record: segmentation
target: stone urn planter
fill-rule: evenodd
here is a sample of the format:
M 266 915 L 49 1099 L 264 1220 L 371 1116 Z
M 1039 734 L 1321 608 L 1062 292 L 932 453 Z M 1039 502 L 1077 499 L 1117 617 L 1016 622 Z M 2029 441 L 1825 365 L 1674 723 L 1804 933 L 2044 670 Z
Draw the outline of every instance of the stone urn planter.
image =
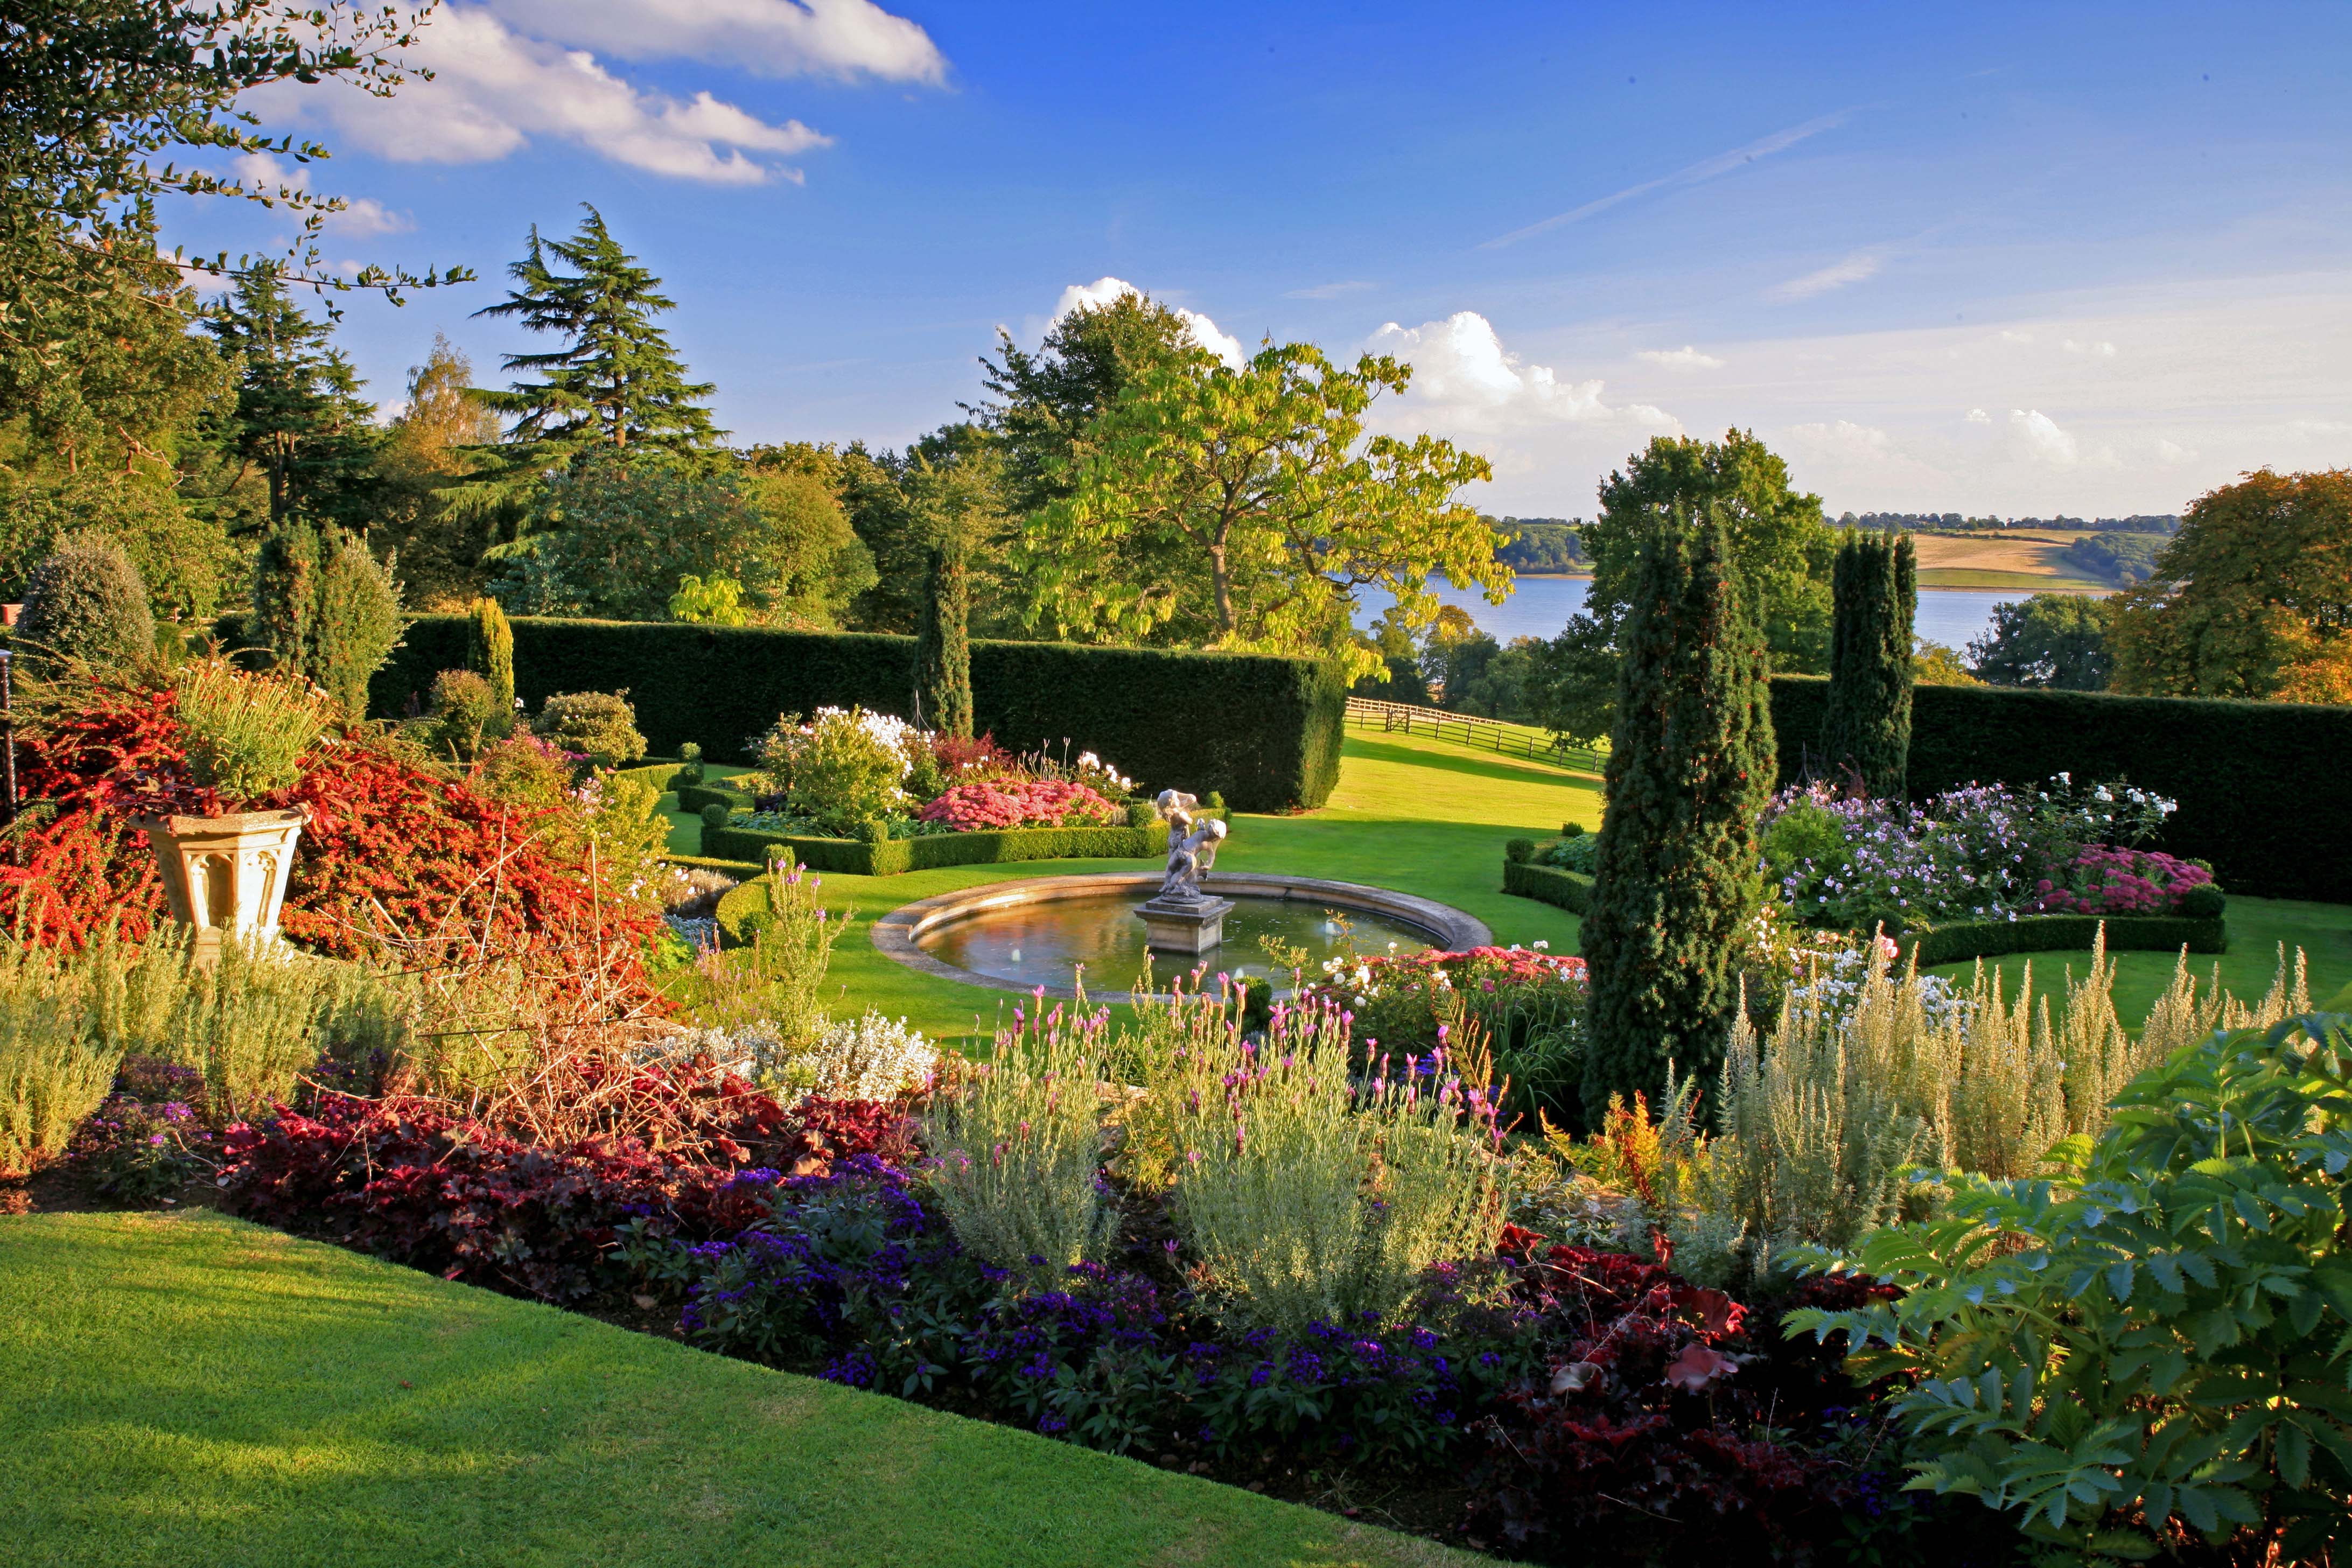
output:
M 275 942 L 279 937 L 279 915 L 296 845 L 307 816 L 299 810 L 274 810 L 203 817 L 181 816 L 136 819 L 157 853 L 171 915 L 193 932 L 194 959 L 205 964 L 216 960 L 224 937 Z

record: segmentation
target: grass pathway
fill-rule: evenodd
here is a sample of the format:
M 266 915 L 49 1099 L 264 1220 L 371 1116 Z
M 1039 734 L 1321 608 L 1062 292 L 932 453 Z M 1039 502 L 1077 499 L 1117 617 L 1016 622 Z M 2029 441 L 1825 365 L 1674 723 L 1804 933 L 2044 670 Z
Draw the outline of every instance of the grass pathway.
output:
M 821 1382 L 782 1374 L 197 1211 L 171 1215 L 49 1215 L 0 1219 L 0 1397 L 9 1449 L 4 1481 L 9 1561 L 49 1568 L 178 1568 L 204 1563 L 250 1568 L 425 1568 L 479 1564 L 667 1568 L 1218 1564 L 1293 1568 L 1468 1563 L 1482 1560 L 1242 1490 Z

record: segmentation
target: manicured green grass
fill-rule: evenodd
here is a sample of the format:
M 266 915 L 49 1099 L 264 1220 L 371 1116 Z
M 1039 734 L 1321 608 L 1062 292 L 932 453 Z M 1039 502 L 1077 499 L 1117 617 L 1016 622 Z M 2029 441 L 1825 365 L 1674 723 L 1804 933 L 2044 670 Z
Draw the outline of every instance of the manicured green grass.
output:
M 1237 815 L 1217 864 L 1225 869 L 1305 875 L 1370 884 L 1425 896 L 1464 910 L 1487 923 L 1500 943 L 1548 942 L 1556 952 L 1575 951 L 1578 920 L 1564 910 L 1500 893 L 1502 848 L 1510 837 L 1549 836 L 1571 818 L 1597 829 L 1600 815 L 1599 783 L 1547 765 L 1503 758 L 1423 737 L 1349 734 L 1339 788 L 1325 809 L 1297 816 Z M 830 977 L 838 988 L 832 1008 L 839 1015 L 875 1006 L 950 1043 L 988 1034 L 1015 994 L 923 976 L 885 957 L 871 945 L 867 925 L 876 917 L 912 901 L 961 888 L 1023 878 L 1151 869 L 1154 861 L 1090 859 L 942 868 L 879 879 L 840 874 L 824 876 L 824 902 L 858 922 L 835 949 Z
M 1186 1476 L 686 1348 L 199 1212 L 173 1215 L 50 1215 L 0 1220 L 0 1411 L 5 1411 L 5 1560 L 51 1568 L 131 1564 L 430 1568 L 464 1563 L 665 1568 L 800 1568 L 803 1565 L 1435 1564 L 1475 1561 L 1444 1548 Z

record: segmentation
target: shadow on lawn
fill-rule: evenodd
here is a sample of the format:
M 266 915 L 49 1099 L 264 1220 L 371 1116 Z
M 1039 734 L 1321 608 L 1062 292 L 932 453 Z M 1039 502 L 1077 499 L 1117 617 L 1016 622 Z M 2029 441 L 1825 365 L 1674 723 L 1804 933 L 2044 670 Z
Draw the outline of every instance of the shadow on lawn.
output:
M 1599 777 L 1544 763 L 1518 761 L 1499 754 L 1490 759 L 1472 753 L 1425 750 L 1350 733 L 1349 746 L 1349 755 L 1410 768 L 1453 773 L 1517 784 L 1557 784 L 1566 787 L 1593 787 Z

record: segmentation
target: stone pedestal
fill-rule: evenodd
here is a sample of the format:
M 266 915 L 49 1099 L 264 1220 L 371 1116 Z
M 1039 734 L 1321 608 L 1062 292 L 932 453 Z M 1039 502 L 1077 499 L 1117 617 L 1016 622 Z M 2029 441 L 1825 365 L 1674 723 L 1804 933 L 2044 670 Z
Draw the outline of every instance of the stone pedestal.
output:
M 224 937 L 275 942 L 279 934 L 279 915 L 293 854 L 305 817 L 301 811 L 283 810 L 206 817 L 176 816 L 135 819 L 157 853 L 172 918 L 194 931 L 195 960 L 205 964 L 216 960 Z
M 1222 944 L 1222 921 L 1235 906 L 1230 900 L 1210 897 L 1194 900 L 1177 900 L 1158 896 L 1138 907 L 1136 912 L 1147 926 L 1147 945 L 1150 950 L 1195 955 L 1215 949 Z

